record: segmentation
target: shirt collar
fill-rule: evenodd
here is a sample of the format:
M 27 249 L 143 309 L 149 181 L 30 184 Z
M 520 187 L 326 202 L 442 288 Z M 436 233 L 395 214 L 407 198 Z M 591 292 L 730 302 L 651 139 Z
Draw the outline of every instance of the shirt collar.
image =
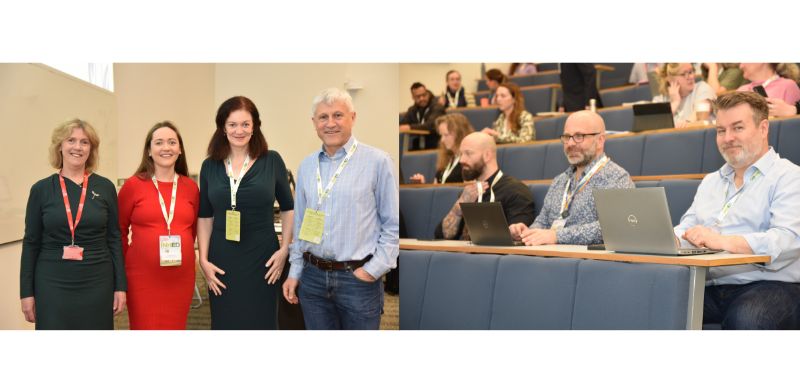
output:
M 342 147 L 338 149 L 332 157 L 328 156 L 325 150 L 324 143 L 321 147 L 319 154 L 319 158 L 326 158 L 334 160 L 344 157 L 350 149 L 356 140 L 354 135 L 351 135 L 350 138 Z
M 780 158 L 771 146 L 767 152 L 745 171 L 744 177 L 748 179 L 757 169 L 761 174 L 766 175 L 773 165 Z M 719 170 L 720 175 L 723 179 L 732 180 L 734 176 L 735 170 L 730 164 L 726 163 Z
M 491 185 L 494 181 L 494 180 L 499 172 L 500 172 L 500 168 L 498 168 L 496 172 L 491 175 L 487 180 L 486 182 L 491 186 Z

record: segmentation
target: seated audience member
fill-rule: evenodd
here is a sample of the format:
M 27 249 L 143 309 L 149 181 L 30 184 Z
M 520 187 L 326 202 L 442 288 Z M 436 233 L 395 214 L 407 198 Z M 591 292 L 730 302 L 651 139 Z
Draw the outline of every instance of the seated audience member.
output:
M 440 105 L 446 108 L 446 109 L 460 107 L 475 106 L 475 102 L 474 95 L 465 93 L 464 87 L 462 86 L 461 75 L 457 70 L 451 70 L 446 73 L 446 88 L 438 100 Z
M 716 95 L 710 85 L 703 81 L 695 82 L 695 70 L 691 63 L 667 63 L 659 71 L 659 84 L 661 94 L 653 98 L 653 102 L 669 102 L 672 110 L 675 127 L 685 127 L 688 123 L 698 121 L 696 109 L 698 105 L 705 106 L 710 109 L 710 101 L 714 99 Z
M 674 231 L 684 244 L 723 250 L 732 253 L 768 255 L 772 259 L 768 265 L 747 265 L 710 267 L 705 291 L 703 323 L 720 323 L 723 329 L 800 329 L 800 214 L 800 167 L 781 157 L 768 145 L 769 127 L 767 101 L 753 92 L 733 92 L 722 96 L 716 101 L 717 121 L 716 139 L 719 151 L 727 163 L 717 171 L 706 175 L 698 188 L 693 202 Z
M 596 108 L 602 108 L 603 106 L 597 86 L 597 79 L 598 73 L 593 63 L 562 63 L 559 65 L 560 71 L 560 79 L 563 96 L 560 111 L 571 112 L 587 109 L 590 105 L 591 100 L 594 99 Z
M 738 91 L 754 91 L 754 86 L 762 86 L 767 93 L 767 97 L 782 100 L 787 103 L 794 103 L 800 100 L 800 89 L 796 81 L 798 77 L 797 65 L 784 63 L 742 63 L 740 66 L 744 76 L 751 83 L 745 84 L 738 88 Z
M 509 229 L 515 240 L 521 240 L 527 245 L 564 244 L 583 245 L 602 243 L 602 238 L 592 193 L 593 189 L 627 188 L 636 188 L 627 171 L 612 161 L 604 154 L 605 128 L 603 119 L 596 113 L 586 110 L 573 113 L 567 119 L 561 140 L 570 166 L 553 180 L 545 198 L 542 210 L 531 226 L 519 223 L 510 224 Z
M 701 68 L 704 81 L 709 84 L 715 94 L 719 95 L 725 92 L 734 90 L 741 86 L 745 81 L 741 70 L 738 63 L 702 63 Z
M 793 116 L 800 113 L 800 101 L 790 104 L 780 99 L 767 97 L 766 99 L 768 103 L 769 113 L 770 116 L 779 117 Z
M 439 238 L 469 240 L 469 234 L 462 219 L 461 202 L 501 202 L 507 221 L 511 223 L 520 223 L 527 225 L 534 221 L 534 203 L 532 194 L 528 188 L 516 178 L 506 175 L 499 169 L 496 158 L 496 146 L 492 137 L 479 132 L 475 132 L 465 137 L 460 146 L 461 156 L 460 162 L 464 181 L 476 181 L 465 186 L 460 196 L 440 224 L 436 226 L 435 236 Z
M 438 154 L 436 179 L 431 183 L 458 183 L 463 182 L 460 161 L 460 153 L 459 151 L 462 140 L 474 130 L 468 119 L 462 113 L 450 113 L 437 118 L 436 123 L 436 127 L 440 137 L 439 151 Z M 424 175 L 417 173 L 410 178 L 412 182 L 421 183 L 426 183 Z
M 507 82 L 507 77 L 498 69 L 491 69 L 485 73 L 485 77 L 486 83 L 490 91 L 489 100 L 491 105 L 496 105 L 496 90 L 500 84 Z
M 649 78 L 648 73 L 655 72 L 660 68 L 662 64 L 656 63 L 634 63 L 632 67 L 628 82 L 632 84 L 644 84 L 649 82 Z
M 537 73 L 537 69 L 535 63 L 511 63 L 509 70 L 508 76 L 513 76 L 528 75 L 532 74 Z
M 481 131 L 494 137 L 496 143 L 519 143 L 535 140 L 535 130 L 534 126 L 533 115 L 525 110 L 524 98 L 519 88 L 515 83 L 501 83 L 496 92 L 496 102 L 501 113 L 490 128 L 485 128 Z
M 434 95 L 422 83 L 416 82 L 411 87 L 411 93 L 414 101 L 414 105 L 410 106 L 406 112 L 405 117 L 401 118 L 399 130 L 404 131 L 412 129 L 430 131 L 429 135 L 424 136 L 424 147 L 421 147 L 421 142 L 416 142 L 410 147 L 414 149 L 432 149 L 438 146 L 439 135 L 435 130 L 434 126 L 436 118 L 444 114 L 445 109 L 434 100 Z

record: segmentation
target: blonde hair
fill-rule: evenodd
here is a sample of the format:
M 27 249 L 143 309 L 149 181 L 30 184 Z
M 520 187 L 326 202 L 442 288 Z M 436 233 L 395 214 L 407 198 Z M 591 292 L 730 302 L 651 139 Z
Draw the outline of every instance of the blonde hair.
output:
M 659 88 L 659 92 L 664 95 L 668 97 L 668 87 L 669 77 L 677 76 L 680 72 L 680 68 L 683 63 L 666 63 L 657 70 L 659 81 L 658 80 Z
M 797 82 L 800 78 L 800 68 L 798 68 L 797 64 L 793 63 L 777 63 L 774 69 L 778 75 L 784 78 L 792 80 Z
M 467 117 L 460 113 L 455 112 L 443 115 L 437 118 L 435 122 L 435 131 L 438 131 L 439 126 L 443 123 L 447 124 L 448 133 L 454 134 L 454 148 L 458 150 L 464 137 L 475 131 Z M 439 146 L 437 162 L 437 172 L 443 171 L 451 161 L 455 158 L 455 154 L 453 151 L 446 148 L 444 142 L 440 141 Z
M 82 120 L 76 118 L 58 125 L 53 131 L 51 139 L 51 143 L 49 149 L 49 157 L 50 165 L 56 169 L 63 169 L 63 157 L 61 147 L 62 143 L 71 136 L 72 132 L 76 129 L 82 129 L 90 142 L 90 152 L 85 165 L 86 172 L 92 173 L 97 167 L 99 162 L 99 146 L 100 142 L 96 132 L 90 124 Z

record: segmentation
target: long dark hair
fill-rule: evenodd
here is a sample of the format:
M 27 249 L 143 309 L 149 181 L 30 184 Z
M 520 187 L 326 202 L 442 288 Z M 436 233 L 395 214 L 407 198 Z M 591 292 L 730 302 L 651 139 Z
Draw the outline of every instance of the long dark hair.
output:
M 235 96 L 222 103 L 219 108 L 216 117 L 216 130 L 209 143 L 207 153 L 208 157 L 214 160 L 224 160 L 230 155 L 230 146 L 224 129 L 226 121 L 232 112 L 239 110 L 245 110 L 251 114 L 253 121 L 253 132 L 248 144 L 249 154 L 250 158 L 256 158 L 268 152 L 268 144 L 261 130 L 261 122 L 258 110 L 253 102 L 245 96 Z
M 181 153 L 178 156 L 175 166 L 175 173 L 188 177 L 188 168 L 186 160 L 186 155 L 182 138 L 176 126 L 167 120 L 156 124 L 148 132 L 143 149 L 142 159 L 139 166 L 134 174 L 143 179 L 149 179 L 154 175 L 155 167 L 153 160 L 149 155 L 154 132 L 162 128 L 169 128 L 175 132 L 177 136 Z

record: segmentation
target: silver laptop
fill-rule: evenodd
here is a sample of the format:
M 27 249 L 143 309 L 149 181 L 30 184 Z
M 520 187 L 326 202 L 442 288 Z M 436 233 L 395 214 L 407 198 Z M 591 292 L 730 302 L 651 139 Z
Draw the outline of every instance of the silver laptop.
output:
M 669 101 L 661 103 L 657 103 L 637 104 L 633 105 L 634 122 L 632 131 L 635 132 L 667 128 L 674 128 L 674 120 Z
M 692 255 L 716 253 L 721 251 L 705 248 L 679 248 L 676 242 L 664 188 L 659 186 L 651 188 L 621 189 L 593 189 L 593 193 L 598 217 L 606 250 L 624 253 L 636 253 L 666 255 Z
M 522 246 L 524 243 L 512 239 L 509 228 L 501 203 L 497 202 L 471 203 L 461 202 L 460 206 L 462 210 L 464 219 L 472 242 L 477 245 L 506 246 Z

